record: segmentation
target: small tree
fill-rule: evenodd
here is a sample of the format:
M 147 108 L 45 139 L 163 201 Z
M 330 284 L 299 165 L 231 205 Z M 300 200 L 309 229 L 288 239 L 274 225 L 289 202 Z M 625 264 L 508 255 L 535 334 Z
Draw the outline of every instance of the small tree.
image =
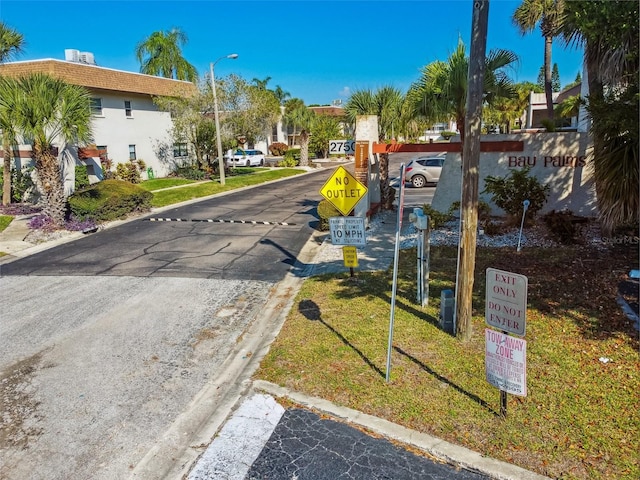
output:
M 328 158 L 329 142 L 333 139 L 340 138 L 341 134 L 339 124 L 337 118 L 324 115 L 317 115 L 311 127 L 311 135 L 309 147 L 313 152 L 317 152 L 321 154 L 322 158 Z
M 522 214 L 524 201 L 529 200 L 528 214 L 527 218 L 531 219 L 535 217 L 536 213 L 543 207 L 547 200 L 549 189 L 549 185 L 542 185 L 538 179 L 529 175 L 529 168 L 525 168 L 518 170 L 512 170 L 508 177 L 503 177 L 487 176 L 485 179 L 485 190 L 481 193 L 488 193 L 492 195 L 492 201 L 514 219 L 519 218 Z

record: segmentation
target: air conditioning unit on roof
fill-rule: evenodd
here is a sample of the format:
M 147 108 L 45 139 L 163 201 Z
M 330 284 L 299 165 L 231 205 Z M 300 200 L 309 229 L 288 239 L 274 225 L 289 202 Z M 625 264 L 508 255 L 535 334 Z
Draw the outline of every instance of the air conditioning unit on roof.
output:
M 79 57 L 79 61 L 83 63 L 94 65 L 95 65 L 95 61 L 93 53 L 87 52 L 80 52 Z
M 65 49 L 65 59 L 66 61 L 77 62 L 79 61 L 79 57 L 80 53 L 79 50 L 75 49 Z

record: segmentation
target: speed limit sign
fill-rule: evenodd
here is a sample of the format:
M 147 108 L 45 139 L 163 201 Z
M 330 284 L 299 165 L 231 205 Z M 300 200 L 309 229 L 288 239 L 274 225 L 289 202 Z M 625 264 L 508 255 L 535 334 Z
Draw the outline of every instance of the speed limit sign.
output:
M 355 149 L 355 140 L 330 140 L 329 143 L 329 154 L 346 155 L 354 155 Z

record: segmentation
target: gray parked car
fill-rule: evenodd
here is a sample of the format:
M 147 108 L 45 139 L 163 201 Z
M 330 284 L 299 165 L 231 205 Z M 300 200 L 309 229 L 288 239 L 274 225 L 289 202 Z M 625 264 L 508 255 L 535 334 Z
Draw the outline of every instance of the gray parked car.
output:
M 414 187 L 419 188 L 423 187 L 430 183 L 438 183 L 444 161 L 444 157 L 419 157 L 411 160 L 407 165 L 405 171 L 405 182 L 410 182 Z

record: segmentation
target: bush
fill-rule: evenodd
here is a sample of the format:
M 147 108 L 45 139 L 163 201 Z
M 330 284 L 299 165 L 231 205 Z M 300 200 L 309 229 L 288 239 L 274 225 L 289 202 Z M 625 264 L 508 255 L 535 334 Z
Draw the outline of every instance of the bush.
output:
M 564 211 L 558 212 L 554 210 L 544 215 L 542 218 L 552 237 L 562 244 L 571 244 L 578 243 L 578 236 L 582 233 L 578 225 L 589 221 L 585 218 L 576 216 L 570 211 Z
M 489 204 L 483 200 L 479 200 L 477 209 L 478 213 L 478 222 L 486 222 L 490 220 L 491 214 L 491 208 Z M 452 203 L 450 207 L 448 212 L 451 217 L 453 217 L 455 212 L 460 211 L 460 200 Z
M 276 166 L 281 167 L 294 167 L 299 165 L 299 160 L 297 161 L 293 158 L 287 158 L 286 155 L 284 159 L 279 161 Z
M 145 171 L 146 165 L 143 160 L 132 160 L 124 164 L 118 163 L 116 167 L 116 179 L 126 181 L 135 184 L 141 183 L 141 172 Z
M 285 152 L 284 157 L 285 160 L 294 160 L 298 163 L 295 164 L 298 165 L 300 160 L 300 152 L 302 151 L 299 148 L 295 149 L 289 149 Z
M 481 193 L 488 193 L 492 195 L 492 201 L 500 208 L 513 218 L 518 218 L 522 215 L 523 209 L 523 202 L 528 199 L 530 203 L 526 219 L 530 220 L 534 218 L 539 210 L 543 207 L 547 200 L 549 186 L 541 184 L 538 179 L 529 175 L 529 168 L 517 170 L 512 170 L 508 177 L 498 177 L 488 176 L 485 180 L 485 190 Z
M 98 222 L 103 221 L 109 221 L 125 217 L 132 212 L 147 211 L 151 208 L 151 201 L 153 194 L 136 185 L 120 180 L 106 180 L 76 192 L 68 198 L 69 207 L 72 214 L 79 220 L 93 219 Z
M 200 170 L 193 166 L 186 166 L 182 167 L 176 167 L 173 173 L 175 176 L 187 179 L 194 180 L 201 180 L 205 179 L 206 175 L 204 171 Z
M 277 142 L 270 145 L 269 148 L 270 153 L 275 156 L 282 156 L 286 153 L 288 149 L 288 145 L 280 142 Z
M 446 222 L 451 221 L 453 217 L 451 213 L 443 213 L 438 211 L 434 209 L 431 205 L 425 204 L 423 207 L 424 214 L 428 216 L 431 230 L 436 230 L 443 226 Z
M 449 139 L 456 135 L 456 132 L 450 131 L 443 131 L 439 134 L 446 140 L 451 140 Z
M 30 190 L 34 188 L 34 185 L 31 176 L 34 167 L 24 167 L 21 169 L 12 170 L 12 185 L 11 198 L 12 202 L 16 202 L 19 203 L 25 200 L 25 194 Z
M 89 186 L 90 184 L 87 172 L 87 166 L 75 166 L 75 186 L 74 190 L 78 190 L 83 188 Z
M 329 222 L 329 218 L 337 216 L 342 216 L 335 206 L 325 199 L 324 199 L 319 202 L 317 209 L 320 218 L 320 222 L 319 229 L 322 231 L 326 231 L 330 229 Z
M 107 158 L 101 158 L 100 161 L 103 173 L 103 179 L 111 179 L 115 178 L 115 174 L 114 173 L 111 169 L 112 169 L 113 162 L 111 159 Z

